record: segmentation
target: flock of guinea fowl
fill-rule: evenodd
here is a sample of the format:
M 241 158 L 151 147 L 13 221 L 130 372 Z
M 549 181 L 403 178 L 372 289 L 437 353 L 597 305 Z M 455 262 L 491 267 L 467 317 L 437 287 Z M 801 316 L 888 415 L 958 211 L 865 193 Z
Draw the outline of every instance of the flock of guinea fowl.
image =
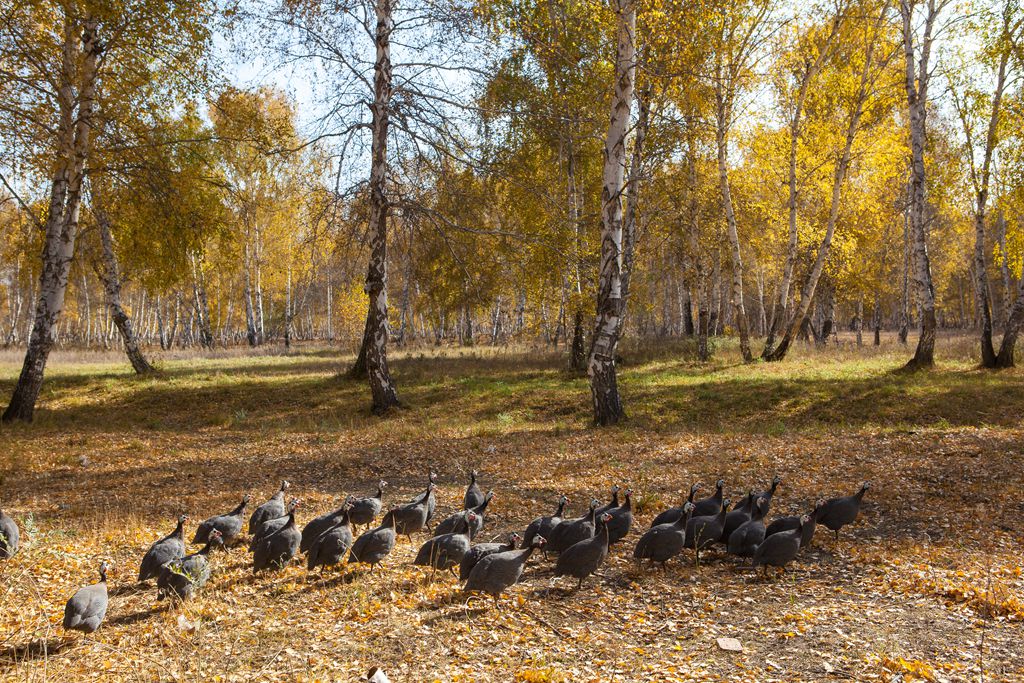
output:
M 602 565 L 611 546 L 627 537 L 633 526 L 632 492 L 613 487 L 611 500 L 606 505 L 592 499 L 584 516 L 563 518 L 569 499 L 562 495 L 553 514 L 533 519 L 523 534 L 510 533 L 505 543 L 472 543 L 484 526 L 485 514 L 493 493 L 484 494 L 473 470 L 461 509 L 437 524 L 415 557 L 414 564 L 456 573 L 466 592 L 489 594 L 497 601 L 503 592 L 518 582 L 532 552 L 558 553 L 553 575 L 575 577 L 579 586 Z M 724 494 L 724 481 L 717 480 L 714 495 L 695 501 L 700 484 L 693 485 L 685 502 L 660 513 L 636 543 L 632 556 L 639 562 L 664 563 L 691 548 L 699 564 L 700 552 L 721 543 L 729 553 L 749 560 L 752 567 L 786 567 L 811 541 L 819 524 L 835 532 L 856 520 L 868 483 L 863 483 L 856 494 L 819 501 L 807 515 L 778 517 L 766 526 L 765 519 L 781 478 L 776 476 L 766 491 L 751 491 L 731 508 Z M 369 564 L 370 572 L 392 552 L 398 537 L 430 529 L 436 506 L 436 478 L 431 471 L 426 489 L 407 503 L 390 507 L 378 526 L 372 526 L 381 511 L 386 481 L 380 481 L 375 495 L 359 498 L 348 496 L 340 507 L 312 519 L 300 531 L 295 518 L 300 501 L 294 497 L 286 503 L 287 481 L 248 517 L 248 527 L 254 572 L 281 570 L 300 554 L 306 553 L 308 570 L 323 569 L 345 562 Z M 159 599 L 187 600 L 206 584 L 211 572 L 209 556 L 214 547 L 226 550 L 243 542 L 243 528 L 250 497 L 246 494 L 238 506 L 228 513 L 210 518 L 199 524 L 191 543 L 202 544 L 202 549 L 186 555 L 184 530 L 189 516 L 181 515 L 173 532 L 153 543 L 140 563 L 139 583 L 156 579 Z M 66 603 L 63 628 L 91 633 L 101 626 L 108 608 L 107 563 L 102 562 L 97 583 L 78 590 Z M 15 521 L 0 510 L 0 559 L 12 557 L 18 549 L 19 531 Z M 357 538 L 352 533 L 356 526 L 366 527 Z

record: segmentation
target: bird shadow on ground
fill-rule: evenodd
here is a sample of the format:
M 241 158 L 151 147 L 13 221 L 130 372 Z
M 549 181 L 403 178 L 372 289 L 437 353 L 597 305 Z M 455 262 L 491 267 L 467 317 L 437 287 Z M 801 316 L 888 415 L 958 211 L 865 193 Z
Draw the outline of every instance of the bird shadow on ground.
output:
M 33 660 L 44 659 L 52 655 L 56 655 L 70 646 L 72 641 L 61 638 L 34 640 L 21 645 L 12 645 L 0 651 L 0 669 L 20 663 Z
M 155 612 L 152 608 L 148 608 L 127 614 L 117 616 L 112 618 L 107 621 L 107 625 L 132 625 L 143 621 L 153 616 Z
M 422 623 L 427 626 L 432 626 L 439 623 L 472 621 L 486 613 L 491 609 L 490 604 L 486 607 L 480 607 L 470 608 L 466 602 L 460 606 L 439 613 L 423 620 Z

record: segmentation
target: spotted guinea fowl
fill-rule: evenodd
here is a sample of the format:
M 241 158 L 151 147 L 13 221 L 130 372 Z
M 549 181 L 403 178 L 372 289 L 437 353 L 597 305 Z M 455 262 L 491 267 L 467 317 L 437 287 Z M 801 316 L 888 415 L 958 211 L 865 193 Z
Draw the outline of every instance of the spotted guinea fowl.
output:
M 396 538 L 396 520 L 392 509 L 384 517 L 380 526 L 363 533 L 354 541 L 350 550 L 350 562 L 370 564 L 370 572 L 394 549 Z
M 66 602 L 63 621 L 63 628 L 67 630 L 75 630 L 87 633 L 93 633 L 99 628 L 104 619 L 108 606 L 107 573 L 109 567 L 105 561 L 99 565 L 99 581 L 95 584 L 81 588 Z
M 19 545 L 19 528 L 12 518 L 0 510 L 0 559 L 6 559 L 11 557 L 17 552 Z
M 764 491 L 756 492 L 754 495 L 754 499 L 762 497 L 766 499 L 769 509 L 774 496 L 779 486 L 783 481 L 780 475 L 776 474 L 773 478 L 769 488 Z
M 262 504 L 255 509 L 249 519 L 248 534 L 256 534 L 262 524 L 269 520 L 285 516 L 287 512 L 285 505 L 285 493 L 291 485 L 288 481 L 282 481 L 280 488 L 268 501 Z
M 430 538 L 420 548 L 414 560 L 414 564 L 420 566 L 430 566 L 433 571 L 447 569 L 452 570 L 454 566 L 460 563 L 470 548 L 471 541 L 470 530 L 478 517 L 471 509 L 467 514 L 468 526 L 464 526 L 461 531 L 447 533 Z
M 608 523 L 611 519 L 611 514 L 606 512 L 598 518 L 594 536 L 574 544 L 560 554 L 555 566 L 554 577 L 571 576 L 578 579 L 577 589 L 581 588 L 584 580 L 598 569 L 608 555 L 609 539 Z
M 671 507 L 657 515 L 652 522 L 651 528 L 664 524 L 670 524 L 675 522 L 683 516 L 686 503 L 693 504 L 695 495 L 702 485 L 698 482 L 691 485 L 687 500 L 682 504 L 676 507 Z
M 332 527 L 326 530 L 313 540 L 308 548 L 307 563 L 307 569 L 311 571 L 318 566 L 323 568 L 340 564 L 346 554 L 353 544 L 353 536 L 350 524 L 350 512 L 348 508 L 343 506 L 341 516 Z
M 300 553 L 307 552 L 315 540 L 326 531 L 340 522 L 343 517 L 349 517 L 351 507 L 352 497 L 347 496 L 340 507 L 316 517 L 305 525 L 302 530 L 302 536 L 300 544 Z
M 824 508 L 825 504 L 824 500 L 817 501 L 814 509 L 807 516 L 809 521 L 802 525 L 801 544 L 801 551 L 811 545 L 818 521 Z M 767 536 L 801 527 L 801 516 L 785 516 L 774 519 L 767 527 L 765 535 Z
M 755 501 L 753 490 L 750 490 L 747 495 L 730 511 L 726 515 L 722 535 L 719 540 L 722 544 L 727 544 L 732 532 L 751 519 Z
M 684 513 L 673 522 L 660 524 L 647 530 L 635 545 L 633 556 L 638 562 L 644 559 L 654 562 L 660 562 L 663 569 L 668 560 L 680 554 L 684 548 L 686 527 L 690 520 L 694 506 L 691 502 L 687 501 L 683 507 Z
M 170 597 L 183 601 L 190 598 L 205 585 L 209 578 L 211 572 L 208 557 L 212 549 L 222 543 L 222 535 L 215 529 L 209 536 L 208 540 L 204 547 L 195 553 L 174 559 L 161 567 L 161 571 L 157 582 L 158 590 L 158 600 Z
M 609 537 L 609 544 L 613 545 L 626 537 L 631 529 L 633 521 L 632 506 L 632 490 L 627 488 L 624 493 L 624 503 L 607 511 L 612 517 L 607 524 L 607 528 Z
M 549 516 L 542 516 L 535 519 L 529 524 L 523 534 L 522 539 L 521 547 L 526 548 L 531 546 L 534 538 L 539 535 L 546 538 L 550 536 L 551 532 L 557 525 L 561 523 L 565 508 L 569 501 L 568 496 L 560 495 L 555 513 Z
M 265 570 L 278 571 L 284 568 L 294 557 L 297 553 L 301 542 L 301 533 L 295 522 L 295 512 L 298 506 L 297 501 L 292 505 L 285 523 L 282 527 L 265 537 L 261 539 L 254 550 L 253 565 L 253 572 L 257 573 Z
M 475 508 L 481 504 L 484 500 L 484 494 L 477 482 L 479 474 L 475 469 L 470 472 L 470 482 L 464 495 L 463 508 L 467 510 Z
M 587 514 L 578 518 L 563 520 L 552 530 L 545 547 L 547 551 L 559 553 L 578 542 L 593 537 L 596 529 L 596 511 L 600 501 L 592 500 Z
M 515 550 L 522 538 L 518 533 L 513 532 L 508 535 L 508 540 L 504 543 L 490 542 L 492 543 L 480 543 L 473 545 L 465 555 L 460 563 L 459 572 L 459 580 L 463 582 L 467 580 L 473 568 L 478 564 L 480 560 L 489 555 L 500 552 Z
M 696 502 L 693 514 L 694 518 L 716 514 L 722 506 L 724 490 L 724 480 L 720 479 L 716 482 L 716 493 L 709 497 Z
M 382 499 L 384 491 L 388 484 L 383 480 L 378 481 L 377 491 L 375 495 L 362 498 L 352 499 L 349 511 L 349 517 L 350 523 L 354 526 L 364 525 L 368 526 L 373 523 L 382 508 Z
M 497 604 L 502 593 L 510 587 L 517 583 L 522 574 L 525 563 L 534 550 L 544 548 L 546 541 L 543 536 L 535 536 L 531 544 L 525 548 L 494 553 L 486 556 L 479 561 L 469 574 L 464 589 L 467 593 L 480 592 L 491 595 Z
M 396 534 L 405 535 L 411 541 L 411 534 L 422 530 L 426 527 L 429 514 L 429 501 L 433 496 L 435 485 L 431 482 L 425 496 L 421 497 L 418 502 L 397 506 L 391 509 L 389 513 L 393 518 Z
M 426 502 L 426 518 L 425 525 L 429 525 L 429 523 L 433 517 L 436 507 L 436 493 L 435 495 L 437 475 L 432 470 L 428 472 L 428 487 L 422 492 L 409 501 L 408 505 L 415 505 L 421 502 Z
M 745 509 L 749 512 L 753 504 L 753 502 L 756 498 L 755 493 L 753 489 L 749 489 L 746 495 L 733 505 L 732 510 L 735 511 Z
M 189 518 L 184 513 L 178 517 L 177 525 L 174 531 L 153 543 L 148 550 L 141 561 L 138 580 L 140 583 L 160 576 L 161 570 L 164 564 L 185 556 L 184 533 L 184 527 Z
M 753 556 L 757 548 L 765 538 L 765 526 L 763 520 L 768 508 L 768 501 L 765 496 L 757 497 L 750 519 L 741 525 L 729 535 L 727 547 L 729 553 L 742 557 L 749 557 Z
M 488 491 L 486 496 L 480 504 L 469 510 L 464 510 L 454 513 L 438 524 L 433 532 L 434 536 L 460 532 L 469 528 L 471 540 L 482 530 L 485 523 L 485 512 L 494 496 L 493 491 Z M 472 521 L 469 520 L 469 513 L 473 513 L 474 517 Z
M 700 551 L 709 548 L 718 542 L 725 522 L 726 510 L 730 501 L 726 499 L 719 502 L 719 508 L 715 514 L 700 516 L 696 515 L 697 505 L 694 506 L 694 512 L 687 524 L 684 546 L 695 550 L 695 561 L 699 564 Z
M 215 516 L 206 520 L 199 525 L 192 541 L 193 544 L 206 543 L 210 533 L 215 529 L 221 533 L 224 547 L 231 546 L 241 533 L 243 526 L 244 514 L 250 499 L 249 494 L 245 494 L 240 504 L 227 514 Z
M 617 483 L 611 487 L 611 497 L 609 502 L 603 505 L 601 505 L 596 509 L 595 513 L 598 518 L 606 512 L 609 512 L 610 510 L 619 506 L 619 495 L 621 488 Z
M 752 565 L 755 569 L 759 566 L 763 567 L 766 575 L 768 566 L 775 566 L 783 568 L 797 556 L 800 547 L 802 528 L 797 528 L 767 536 L 757 548 L 753 556 Z M 801 526 L 809 521 L 809 517 L 805 516 L 801 519 Z
M 826 501 L 818 518 L 817 522 L 834 532 L 835 538 L 838 541 L 838 533 L 841 528 L 854 522 L 858 516 L 864 494 L 870 489 L 870 482 L 864 482 L 856 494 L 850 496 L 835 498 Z
M 298 498 L 293 497 L 289 502 L 284 516 L 264 521 L 258 528 L 250 542 L 248 548 L 249 552 L 254 552 L 258 544 L 264 539 L 284 527 L 288 521 L 290 513 L 301 503 Z

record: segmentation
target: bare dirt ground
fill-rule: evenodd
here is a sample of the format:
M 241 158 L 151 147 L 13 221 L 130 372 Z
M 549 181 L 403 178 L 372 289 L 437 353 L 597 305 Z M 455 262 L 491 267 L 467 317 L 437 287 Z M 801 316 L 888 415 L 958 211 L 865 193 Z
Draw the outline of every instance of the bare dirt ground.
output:
M 892 360 L 882 352 L 865 362 L 839 356 L 782 370 L 722 365 L 710 371 L 652 356 L 624 371 L 623 392 L 632 405 L 629 425 L 598 431 L 586 425 L 585 383 L 560 376 L 556 360 L 410 358 L 395 365 L 410 409 L 385 422 L 366 415 L 363 385 L 335 378 L 337 359 L 315 355 L 168 362 L 163 379 L 127 381 L 119 367 L 72 368 L 52 380 L 38 424 L 0 431 L 0 505 L 22 525 L 24 550 L 0 567 L 0 679 L 20 680 L 355 680 L 376 664 L 395 681 L 633 681 L 1024 680 L 1024 579 L 1021 574 L 1024 502 L 1023 373 L 986 376 L 952 360 L 928 378 L 897 378 L 887 373 Z M 404 501 L 424 488 L 428 465 L 440 473 L 439 518 L 460 506 L 467 471 L 475 466 L 495 494 L 482 541 L 522 528 L 536 515 L 549 514 L 559 493 L 567 492 L 578 515 L 591 495 L 606 499 L 612 482 L 632 486 L 643 508 L 633 533 L 612 550 L 608 563 L 577 592 L 571 581 L 551 578 L 552 563 L 539 557 L 496 608 L 489 599 L 467 601 L 450 576 L 433 581 L 409 563 L 425 534 L 400 542 L 379 573 L 351 567 L 313 578 L 297 563 L 279 574 L 254 576 L 244 548 L 213 557 L 214 575 L 201 597 L 177 610 L 134 584 L 140 558 L 151 541 L 170 531 L 180 510 L 197 520 L 231 509 L 245 491 L 262 501 L 287 477 L 304 501 L 302 522 L 337 504 L 345 493 L 368 494 L 379 476 L 391 482 L 385 501 Z M 827 532 L 780 578 L 763 579 L 722 553 L 708 553 L 697 568 L 689 551 L 662 571 L 636 568 L 632 546 L 655 513 L 678 500 L 691 482 L 724 479 L 733 498 L 776 474 L 784 476 L 772 515 L 808 510 L 817 497 L 851 494 L 862 480 L 872 481 L 860 521 L 834 541 Z M 101 557 L 116 562 L 108 620 L 96 635 L 65 637 L 59 630 L 64 600 L 78 587 L 92 582 Z M 738 638 L 742 653 L 719 649 L 718 637 Z

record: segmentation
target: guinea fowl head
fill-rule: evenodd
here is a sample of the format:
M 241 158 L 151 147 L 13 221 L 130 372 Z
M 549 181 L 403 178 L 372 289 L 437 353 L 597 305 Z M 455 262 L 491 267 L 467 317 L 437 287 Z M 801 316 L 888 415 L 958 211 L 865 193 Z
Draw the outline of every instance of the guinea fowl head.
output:
M 470 471 L 470 481 L 471 483 L 475 483 L 477 478 L 479 474 L 477 470 L 474 469 Z
M 207 544 L 204 550 L 208 550 L 219 546 L 223 546 L 223 534 L 219 530 L 215 529 L 208 535 Z
M 279 489 L 282 493 L 286 491 L 290 488 L 291 484 L 287 480 L 283 480 Z
M 384 489 L 388 486 L 388 482 L 384 481 L 386 480 L 381 479 L 378 483 L 378 493 L 382 493 Z
M 178 526 L 182 526 L 187 523 L 190 518 L 188 515 L 183 513 L 179 515 L 178 520 Z
M 247 493 L 243 495 L 242 504 L 244 505 L 249 503 L 251 499 L 251 494 Z
M 718 479 L 716 483 L 716 492 L 720 492 L 724 489 L 724 485 L 725 483 L 723 479 Z
M 810 515 L 803 515 L 800 519 L 800 528 L 802 529 L 805 525 L 809 524 L 812 520 Z
M 871 485 L 869 481 L 865 481 L 861 486 L 859 491 L 859 495 L 863 495 L 864 493 L 870 489 Z
M 514 548 L 518 547 L 522 540 L 522 536 L 517 532 L 513 532 L 509 534 L 508 543 Z
M 547 539 L 540 535 L 536 535 L 533 539 L 530 546 L 531 548 L 540 549 L 544 548 L 547 543 Z
M 109 563 L 105 560 L 102 560 L 98 570 L 99 574 L 99 581 L 104 584 L 107 580 L 107 572 L 113 568 L 113 565 Z
M 761 496 L 757 498 L 755 504 L 756 518 L 758 519 L 763 518 L 764 515 L 767 514 L 768 508 L 768 500 L 765 496 Z
M 292 513 L 300 505 L 300 501 L 297 497 L 293 497 L 289 502 L 287 509 L 287 513 Z

